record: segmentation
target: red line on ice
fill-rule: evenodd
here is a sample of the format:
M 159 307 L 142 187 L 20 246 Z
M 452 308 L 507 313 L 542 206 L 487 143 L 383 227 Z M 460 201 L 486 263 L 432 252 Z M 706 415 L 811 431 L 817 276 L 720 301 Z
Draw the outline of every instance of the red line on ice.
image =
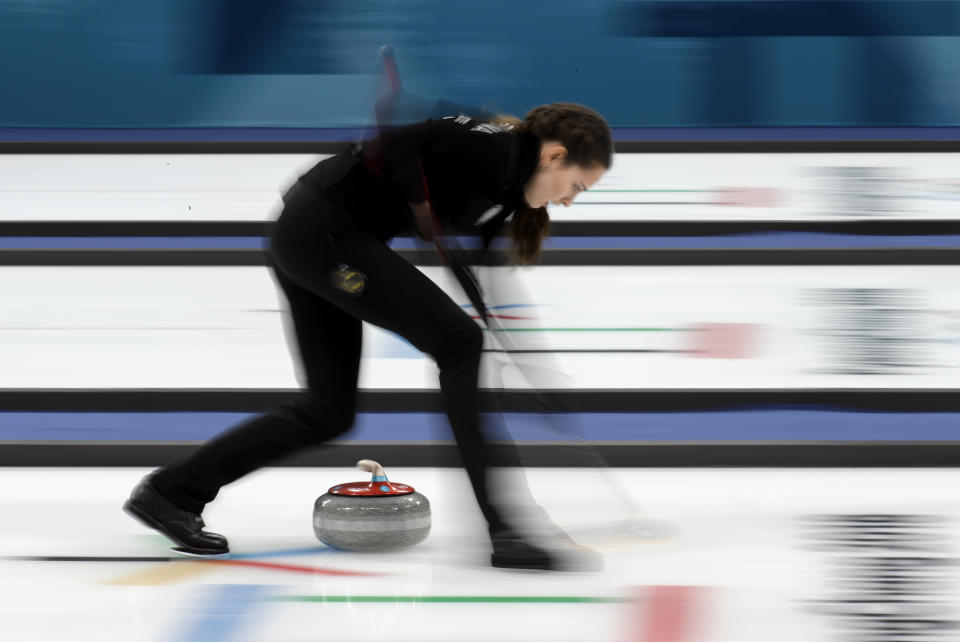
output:
M 313 567 L 246 560 L 206 560 L 207 563 L 211 563 L 252 567 L 303 573 L 338 576 L 382 576 L 382 573 L 377 573 L 339 570 Z

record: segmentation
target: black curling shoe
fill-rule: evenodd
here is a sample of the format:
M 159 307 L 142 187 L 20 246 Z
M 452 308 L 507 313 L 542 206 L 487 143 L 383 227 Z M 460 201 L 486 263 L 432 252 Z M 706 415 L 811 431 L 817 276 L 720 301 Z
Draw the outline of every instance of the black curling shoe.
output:
M 491 533 L 491 539 L 493 550 L 491 561 L 493 567 L 539 570 L 558 570 L 556 561 L 547 551 L 531 544 L 515 532 L 508 530 Z
M 161 533 L 177 545 L 173 550 L 190 555 L 223 555 L 229 552 L 227 540 L 221 535 L 202 530 L 205 525 L 202 518 L 199 514 L 180 509 L 162 497 L 151 484 L 149 476 L 141 481 L 124 504 L 123 510 L 146 526 Z

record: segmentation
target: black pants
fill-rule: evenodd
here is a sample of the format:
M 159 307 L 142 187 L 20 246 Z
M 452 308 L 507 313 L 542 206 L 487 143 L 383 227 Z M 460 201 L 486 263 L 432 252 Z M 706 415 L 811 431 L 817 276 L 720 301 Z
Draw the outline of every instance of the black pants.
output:
M 215 497 L 221 487 L 253 471 L 307 447 L 323 444 L 346 432 L 354 423 L 358 372 L 361 350 L 361 319 L 398 334 L 436 360 L 445 408 L 459 451 L 481 509 L 492 529 L 505 527 L 500 514 L 491 504 L 489 479 L 490 451 L 481 431 L 478 401 L 478 377 L 483 341 L 482 329 L 449 297 L 415 267 L 357 225 L 343 201 L 322 197 L 311 189 L 290 198 L 276 224 L 269 251 L 272 274 L 288 300 L 308 387 L 297 399 L 266 414 L 249 419 L 205 444 L 190 457 L 159 470 L 154 479 L 155 487 L 177 506 L 198 513 Z M 366 273 L 368 281 L 364 294 L 350 299 L 329 283 L 329 270 L 337 263 L 330 237 L 346 261 Z

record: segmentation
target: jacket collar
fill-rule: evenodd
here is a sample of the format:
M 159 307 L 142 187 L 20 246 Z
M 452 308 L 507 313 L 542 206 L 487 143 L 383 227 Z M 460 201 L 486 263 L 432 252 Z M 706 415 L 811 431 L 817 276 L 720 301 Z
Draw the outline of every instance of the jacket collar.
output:
M 508 206 L 503 208 L 497 215 L 480 226 L 484 250 L 488 249 L 494 237 L 503 226 L 505 219 L 512 214 L 515 208 L 526 206 L 523 196 L 523 187 L 534 173 L 538 163 L 540 150 L 540 142 L 538 138 L 528 131 L 524 131 L 518 138 L 512 147 L 511 162 L 504 181 Z
M 534 173 L 538 162 L 540 150 L 540 141 L 535 135 L 528 131 L 523 131 L 515 145 L 515 158 L 506 180 L 506 186 L 509 191 L 521 191 L 524 186 Z

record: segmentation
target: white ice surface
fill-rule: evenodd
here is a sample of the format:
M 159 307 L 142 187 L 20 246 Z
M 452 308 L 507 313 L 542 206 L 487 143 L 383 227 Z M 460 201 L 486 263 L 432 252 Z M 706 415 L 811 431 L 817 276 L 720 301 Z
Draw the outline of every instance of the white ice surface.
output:
M 119 508 L 130 489 L 148 469 L 0 468 L 0 636 L 3 640 L 142 641 L 221 640 L 307 641 L 330 640 L 609 640 L 745 642 L 803 642 L 840 640 L 838 623 L 811 606 L 814 600 L 846 595 L 832 577 L 844 555 L 864 552 L 814 550 L 804 538 L 804 519 L 812 515 L 910 514 L 944 519 L 936 546 L 922 554 L 943 558 L 942 586 L 923 603 L 956 618 L 955 570 L 947 563 L 955 557 L 958 470 L 734 469 L 616 469 L 611 477 L 642 509 L 645 523 L 662 536 L 636 536 L 610 528 L 626 515 L 612 487 L 595 469 L 528 469 L 527 474 L 534 495 L 559 525 L 605 557 L 604 571 L 584 573 L 548 573 L 491 569 L 482 522 L 461 469 L 386 468 L 391 480 L 410 484 L 429 497 L 433 510 L 433 532 L 423 544 L 392 553 L 362 554 L 327 550 L 315 539 L 309 522 L 314 499 L 335 483 L 365 477 L 347 467 L 263 469 L 225 488 L 204 514 L 209 529 L 228 535 L 235 559 L 379 574 L 375 577 L 342 576 L 190 560 L 171 562 L 26 561 L 32 556 L 161 557 L 170 555 L 166 541 L 123 514 Z M 430 602 L 436 596 L 595 597 L 637 599 L 611 603 Z M 282 596 L 401 596 L 422 601 L 368 603 L 276 601 Z M 690 586 L 686 606 L 666 606 L 652 597 L 670 586 Z M 670 626 L 665 607 L 686 624 L 675 637 L 656 637 Z M 872 555 L 918 555 L 922 553 L 871 549 Z

